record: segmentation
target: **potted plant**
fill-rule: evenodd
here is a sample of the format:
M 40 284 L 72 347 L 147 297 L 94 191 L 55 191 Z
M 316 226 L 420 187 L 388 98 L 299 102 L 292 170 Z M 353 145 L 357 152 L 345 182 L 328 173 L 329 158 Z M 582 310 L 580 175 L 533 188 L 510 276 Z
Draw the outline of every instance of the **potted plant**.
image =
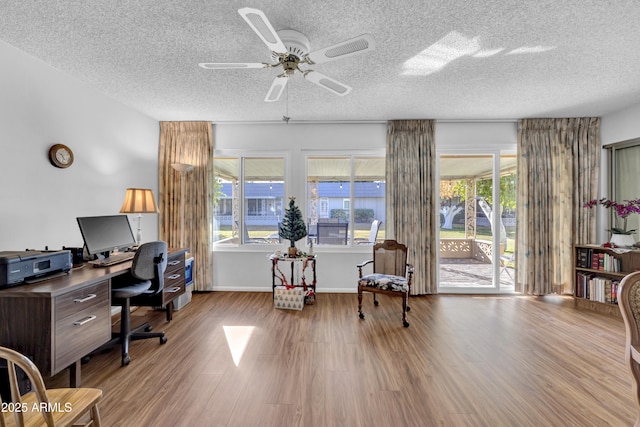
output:
M 289 197 L 289 207 L 285 209 L 284 216 L 282 222 L 279 226 L 279 236 L 283 239 L 290 240 L 290 246 L 288 251 L 289 257 L 295 257 L 297 254 L 297 249 L 295 245 L 295 242 L 307 236 L 307 228 L 304 222 L 301 211 L 295 204 L 295 197 Z
M 622 203 L 604 198 L 598 200 L 596 199 L 587 202 L 582 205 L 586 208 L 591 208 L 599 204 L 608 209 L 612 208 L 616 216 L 614 226 L 609 230 L 612 234 L 610 242 L 611 243 L 617 246 L 633 246 L 635 241 L 632 235 L 636 231 L 635 229 L 627 230 L 627 219 L 630 214 L 635 213 L 640 213 L 640 199 L 632 200 L 626 200 Z M 622 219 L 622 226 L 619 226 L 618 219 Z

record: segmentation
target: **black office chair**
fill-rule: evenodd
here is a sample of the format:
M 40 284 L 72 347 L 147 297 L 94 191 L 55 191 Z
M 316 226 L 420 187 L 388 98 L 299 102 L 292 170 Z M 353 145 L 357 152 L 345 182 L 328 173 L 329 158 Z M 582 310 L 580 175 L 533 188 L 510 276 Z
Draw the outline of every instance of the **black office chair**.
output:
M 135 253 L 129 274 L 112 278 L 112 305 L 122 306 L 120 333 L 115 334 L 109 344 L 121 343 L 122 366 L 130 364 L 130 358 L 128 353 L 130 341 L 151 338 L 160 338 L 160 344 L 166 343 L 167 338 L 163 332 L 151 332 L 151 327 L 147 322 L 131 331 L 131 322 L 130 309 L 131 305 L 149 306 L 151 302 L 145 301 L 162 292 L 164 287 L 164 274 L 167 264 L 167 244 L 161 240 L 142 244 Z

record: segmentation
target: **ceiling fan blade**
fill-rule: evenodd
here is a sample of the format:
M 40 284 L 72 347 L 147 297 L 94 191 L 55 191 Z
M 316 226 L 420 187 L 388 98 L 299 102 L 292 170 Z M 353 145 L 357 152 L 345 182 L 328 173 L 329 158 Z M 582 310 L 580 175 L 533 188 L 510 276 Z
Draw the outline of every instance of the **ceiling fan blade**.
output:
M 340 96 L 344 96 L 351 92 L 352 88 L 337 81 L 318 72 L 314 71 L 308 71 L 303 73 L 304 78 L 309 81 L 334 93 Z
M 256 68 L 265 68 L 268 66 L 263 63 L 199 63 L 198 65 L 203 68 L 208 69 L 235 69 Z
M 375 39 L 369 34 L 364 34 L 359 36 L 342 42 L 335 45 L 312 52 L 306 55 L 306 59 L 312 64 L 317 64 L 366 52 L 375 49 Z
M 288 77 L 284 76 L 277 76 L 274 80 L 265 98 L 265 102 L 273 102 L 277 101 L 280 97 L 282 93 L 288 82 Z
M 284 54 L 287 54 L 287 49 L 266 16 L 261 10 L 250 8 L 242 8 L 237 11 L 247 23 L 269 48 L 273 52 Z

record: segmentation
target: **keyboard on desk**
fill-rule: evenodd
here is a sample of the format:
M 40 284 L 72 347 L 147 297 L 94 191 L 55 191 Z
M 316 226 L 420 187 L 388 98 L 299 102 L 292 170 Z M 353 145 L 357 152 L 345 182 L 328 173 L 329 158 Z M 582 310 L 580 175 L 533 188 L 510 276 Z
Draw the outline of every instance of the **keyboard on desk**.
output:
M 89 261 L 89 263 L 96 267 L 105 267 L 110 266 L 128 261 L 134 258 L 135 252 L 119 252 L 121 253 L 112 254 L 107 258 Z

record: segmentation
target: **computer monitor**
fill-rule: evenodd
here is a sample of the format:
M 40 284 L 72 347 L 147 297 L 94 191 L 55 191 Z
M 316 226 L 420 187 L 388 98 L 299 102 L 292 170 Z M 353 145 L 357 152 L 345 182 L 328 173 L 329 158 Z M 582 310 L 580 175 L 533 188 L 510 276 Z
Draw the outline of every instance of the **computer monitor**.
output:
M 136 245 L 135 238 L 131 229 L 127 215 L 114 215 L 110 216 L 77 217 L 77 221 L 84 240 L 85 246 L 89 255 L 103 255 L 106 259 L 112 251 L 117 250 L 123 251 Z

